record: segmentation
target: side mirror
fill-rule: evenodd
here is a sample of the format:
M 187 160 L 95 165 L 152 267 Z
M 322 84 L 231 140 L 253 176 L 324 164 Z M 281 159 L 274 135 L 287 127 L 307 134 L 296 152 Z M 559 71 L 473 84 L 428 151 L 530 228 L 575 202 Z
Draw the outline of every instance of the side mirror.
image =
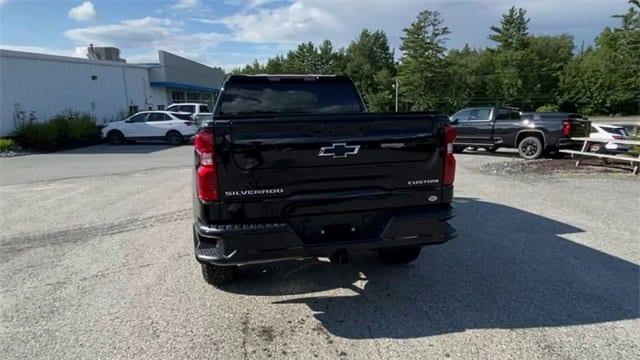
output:
M 450 124 L 454 125 L 458 125 L 459 123 L 459 119 L 451 119 L 450 122 Z

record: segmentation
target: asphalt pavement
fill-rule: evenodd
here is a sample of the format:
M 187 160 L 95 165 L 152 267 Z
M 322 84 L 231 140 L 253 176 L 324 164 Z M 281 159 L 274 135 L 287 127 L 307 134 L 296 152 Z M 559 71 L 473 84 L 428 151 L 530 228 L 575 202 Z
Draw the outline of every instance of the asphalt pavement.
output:
M 483 164 L 500 161 L 519 161 L 510 153 L 458 155 L 455 206 L 459 214 L 453 221 L 461 236 L 445 244 L 426 248 L 415 263 L 405 266 L 387 266 L 370 253 L 355 254 L 350 265 L 334 265 L 320 258 L 242 267 L 237 282 L 220 290 L 205 284 L 193 255 L 191 232 L 191 146 L 169 147 L 162 145 L 130 145 L 118 147 L 105 145 L 62 153 L 35 155 L 0 160 L 0 354 L 7 359 L 113 358 L 328 359 L 640 359 L 640 237 L 639 228 L 640 180 L 631 174 L 566 174 L 520 178 L 495 176 L 479 171 Z

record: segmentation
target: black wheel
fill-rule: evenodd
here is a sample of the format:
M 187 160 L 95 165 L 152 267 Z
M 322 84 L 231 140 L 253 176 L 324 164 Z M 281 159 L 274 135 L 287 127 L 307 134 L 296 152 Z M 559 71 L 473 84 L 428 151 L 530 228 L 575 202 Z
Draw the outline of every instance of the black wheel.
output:
M 602 144 L 591 144 L 589 147 L 589 152 L 597 153 L 602 151 L 602 147 L 603 149 Z
M 518 150 L 521 157 L 528 160 L 536 159 L 540 158 L 543 152 L 543 147 L 542 142 L 539 137 L 533 136 L 528 136 L 521 140 L 518 146 Z
M 166 140 L 169 144 L 174 145 L 178 145 L 182 144 L 184 140 L 182 136 L 179 132 L 175 131 L 169 131 L 166 136 Z
M 121 144 L 125 143 L 126 140 L 122 132 L 121 132 L 117 130 L 112 130 L 108 132 L 107 137 L 108 142 L 112 144 Z
M 236 270 L 236 266 L 218 266 L 210 264 L 201 264 L 203 277 L 208 284 L 216 286 L 225 284 L 230 282 L 234 279 Z
M 379 258 L 384 262 L 391 264 L 405 264 L 413 261 L 417 259 L 421 251 L 421 247 L 404 247 L 400 248 L 391 248 L 379 249 L 378 252 Z

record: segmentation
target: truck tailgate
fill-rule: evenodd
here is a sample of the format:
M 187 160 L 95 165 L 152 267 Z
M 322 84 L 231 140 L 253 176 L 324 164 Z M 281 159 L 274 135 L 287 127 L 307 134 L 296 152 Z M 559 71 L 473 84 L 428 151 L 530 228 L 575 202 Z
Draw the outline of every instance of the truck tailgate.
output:
M 442 147 L 441 132 L 447 117 L 430 113 L 354 113 L 348 114 L 278 116 L 253 118 L 217 118 L 215 124 L 220 200 L 228 202 L 276 198 L 297 198 L 352 190 L 378 192 L 387 192 L 409 188 L 437 189 L 441 187 L 442 175 Z

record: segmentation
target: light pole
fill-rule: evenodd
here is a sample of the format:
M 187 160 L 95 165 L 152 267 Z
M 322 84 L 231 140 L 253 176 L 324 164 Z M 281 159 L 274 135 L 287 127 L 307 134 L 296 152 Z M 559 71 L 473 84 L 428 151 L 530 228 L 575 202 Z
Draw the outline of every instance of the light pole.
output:
M 395 82 L 395 83 L 393 86 L 395 90 L 395 112 L 398 112 L 398 101 L 399 87 L 398 80 L 396 77 Z

